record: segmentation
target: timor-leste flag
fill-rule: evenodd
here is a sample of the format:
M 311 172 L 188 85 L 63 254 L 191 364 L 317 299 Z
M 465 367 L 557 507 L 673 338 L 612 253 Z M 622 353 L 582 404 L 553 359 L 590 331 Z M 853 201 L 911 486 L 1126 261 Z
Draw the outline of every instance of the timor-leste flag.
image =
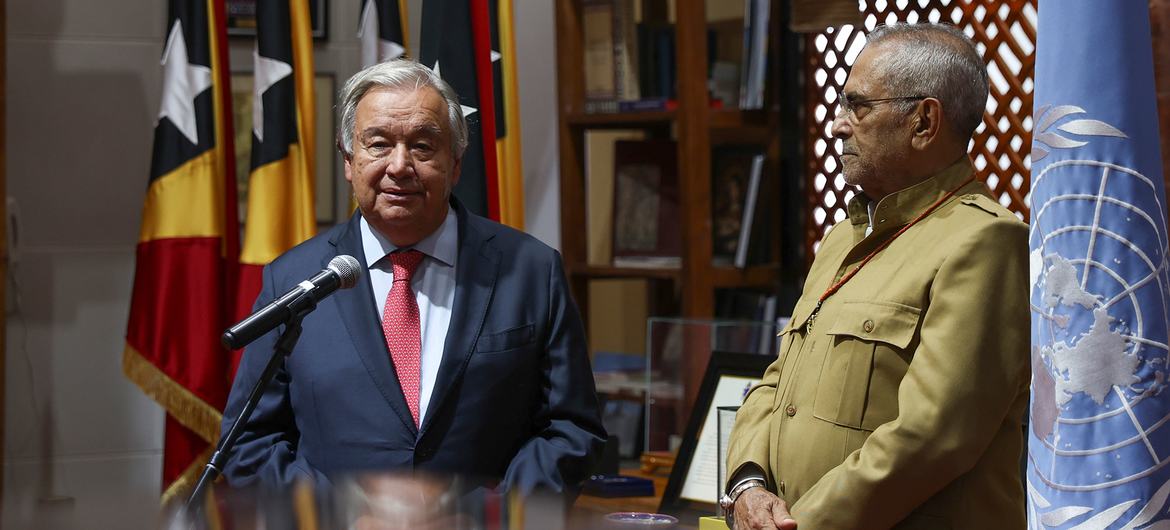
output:
M 489 0 L 493 86 L 495 113 L 495 130 L 498 172 L 498 189 L 500 222 L 521 230 L 524 228 L 524 193 L 521 149 L 519 103 L 516 72 L 513 6 L 512 0 Z
M 232 147 L 226 42 L 222 0 L 170 0 L 162 58 L 163 85 L 136 259 L 136 269 L 122 365 L 126 375 L 167 411 L 163 465 L 164 502 L 191 488 L 218 437 L 220 415 L 228 390 L 229 355 L 219 343 L 219 334 L 230 321 L 238 244 Z
M 316 230 L 314 200 L 314 114 L 312 45 L 308 5 L 304 0 L 257 0 L 256 5 L 257 38 L 254 53 L 254 87 L 252 125 L 251 171 L 247 188 L 247 209 L 244 221 L 244 237 L 240 258 L 241 267 L 237 317 L 242 318 L 250 312 L 261 287 L 262 268 L 285 251 L 314 235 Z M 238 353 L 234 358 L 233 371 L 239 360 Z
M 453 192 L 470 211 L 496 220 L 500 219 L 496 157 L 494 97 L 490 42 L 490 21 L 488 0 L 429 0 L 423 4 L 420 40 L 419 61 L 439 74 L 460 95 L 462 111 L 467 121 L 469 133 L 469 143 L 461 164 L 461 177 Z
M 399 58 L 407 53 L 406 13 L 405 0 L 363 0 L 359 23 L 358 37 L 360 42 L 360 52 L 361 64 L 363 68 L 382 62 Z

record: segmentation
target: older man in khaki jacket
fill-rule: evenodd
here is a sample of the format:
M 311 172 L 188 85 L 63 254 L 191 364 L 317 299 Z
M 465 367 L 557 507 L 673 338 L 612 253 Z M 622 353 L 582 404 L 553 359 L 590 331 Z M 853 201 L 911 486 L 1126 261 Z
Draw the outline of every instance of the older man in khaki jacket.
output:
M 843 141 L 842 163 L 846 181 L 862 190 L 848 205 L 849 222 L 838 223 L 824 239 L 782 340 L 780 354 L 740 409 L 730 444 L 728 468 L 733 472 L 724 501 L 737 528 L 867 529 L 898 528 L 1000 529 L 1025 528 L 1023 494 L 1019 475 L 1024 414 L 1029 384 L 1026 225 L 992 198 L 986 185 L 976 180 L 965 149 L 982 116 L 988 92 L 987 72 L 973 44 L 955 28 L 920 23 L 877 28 L 857 59 L 844 90 L 832 132 Z

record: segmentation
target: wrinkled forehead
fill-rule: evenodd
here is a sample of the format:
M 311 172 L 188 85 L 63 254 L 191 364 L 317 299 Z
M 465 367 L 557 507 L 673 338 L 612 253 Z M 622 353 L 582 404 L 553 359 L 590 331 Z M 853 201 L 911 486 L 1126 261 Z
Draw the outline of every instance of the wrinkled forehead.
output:
M 888 77 L 887 66 L 900 43 L 891 38 L 880 42 L 867 44 L 858 55 L 851 69 L 845 85 L 844 91 L 848 94 L 856 94 L 869 98 L 885 95 L 886 87 L 891 81 Z
M 358 102 L 354 127 L 360 132 L 368 126 L 376 125 L 387 126 L 396 124 L 414 128 L 433 129 L 447 134 L 449 128 L 446 102 L 436 89 L 428 87 L 415 88 L 411 87 L 404 88 L 380 86 L 372 88 L 364 94 Z
M 445 117 L 447 113 L 447 105 L 445 100 L 438 91 L 433 88 L 425 86 L 416 88 L 412 87 L 374 86 L 364 93 L 358 102 L 357 109 L 359 114 L 364 110 L 368 113 L 376 113 L 415 111 L 440 117 Z

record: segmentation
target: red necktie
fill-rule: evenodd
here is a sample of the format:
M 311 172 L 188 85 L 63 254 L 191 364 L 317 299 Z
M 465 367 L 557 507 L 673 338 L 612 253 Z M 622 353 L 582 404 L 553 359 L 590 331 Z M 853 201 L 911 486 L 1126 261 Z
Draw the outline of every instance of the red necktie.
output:
M 390 253 L 389 258 L 393 267 L 393 282 L 386 300 L 382 322 L 383 331 L 402 390 L 415 424 L 419 426 L 420 358 L 421 351 L 420 314 L 416 298 L 410 287 L 412 276 L 424 257 L 422 253 L 416 250 Z

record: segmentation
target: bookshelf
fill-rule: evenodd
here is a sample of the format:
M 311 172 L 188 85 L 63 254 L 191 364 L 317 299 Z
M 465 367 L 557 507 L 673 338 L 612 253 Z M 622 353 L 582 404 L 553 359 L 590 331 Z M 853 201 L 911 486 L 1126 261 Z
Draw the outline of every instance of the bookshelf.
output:
M 575 300 L 586 317 L 590 314 L 589 282 L 606 279 L 646 279 L 654 283 L 652 298 L 674 300 L 657 314 L 695 318 L 712 318 L 716 311 L 716 290 L 744 288 L 767 292 L 778 292 L 789 259 L 781 259 L 782 222 L 794 217 L 781 212 L 791 200 L 780 200 L 790 185 L 781 182 L 789 152 L 798 153 L 797 143 L 782 144 L 781 138 L 795 127 L 795 105 L 785 105 L 787 89 L 782 89 L 779 77 L 791 66 L 794 51 L 781 49 L 797 41 L 782 30 L 788 2 L 772 0 L 768 31 L 768 61 L 763 109 L 751 110 L 712 107 L 708 98 L 708 22 L 705 1 L 638 0 L 643 19 L 658 17 L 665 23 L 673 6 L 674 69 L 677 106 L 668 110 L 604 113 L 586 112 L 586 35 L 584 6 L 598 0 L 556 0 L 558 95 L 562 252 Z M 588 238 L 583 235 L 589 224 L 586 136 L 594 130 L 643 130 L 647 138 L 672 139 L 676 142 L 678 185 L 678 226 L 682 241 L 680 266 L 675 268 L 623 267 L 589 262 Z M 723 144 L 747 144 L 756 146 L 766 155 L 765 178 L 772 182 L 762 190 L 756 205 L 768 214 L 761 221 L 772 226 L 766 245 L 770 246 L 771 263 L 753 264 L 743 268 L 713 263 L 712 224 L 712 150 Z M 781 121 L 784 114 L 792 123 Z

